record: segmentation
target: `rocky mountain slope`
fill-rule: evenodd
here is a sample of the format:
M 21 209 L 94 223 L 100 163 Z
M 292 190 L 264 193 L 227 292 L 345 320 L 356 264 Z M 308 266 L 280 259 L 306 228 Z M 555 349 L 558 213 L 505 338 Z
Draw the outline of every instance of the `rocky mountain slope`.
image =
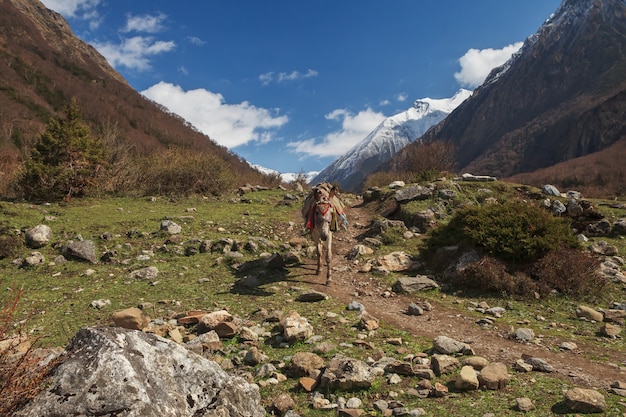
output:
M 313 184 L 325 181 L 338 183 L 343 190 L 360 191 L 360 186 L 367 176 L 409 144 L 419 138 L 431 127 L 442 121 L 446 116 L 471 95 L 471 91 L 461 89 L 452 98 L 438 99 L 424 98 L 415 101 L 412 107 L 407 110 L 386 119 L 362 141 L 336 160 L 316 176 L 311 182 Z
M 246 163 L 196 130 L 182 119 L 143 97 L 128 84 L 93 47 L 78 39 L 62 16 L 46 8 L 37 0 L 0 0 L 0 64 L 3 69 L 0 73 L 0 149 L 3 155 L 0 171 L 7 172 L 5 168 L 14 165 L 24 151 L 51 118 L 60 115 L 63 108 L 72 98 L 76 100 L 85 120 L 90 126 L 94 134 L 114 136 L 116 140 L 128 144 L 128 148 L 143 153 L 153 152 L 173 145 L 212 152 L 232 165 L 237 172 L 256 172 Z
M 626 139 L 626 20 L 626 3 L 622 0 L 564 0 L 561 6 L 539 29 L 537 33 L 526 40 L 521 50 L 504 65 L 494 70 L 481 87 L 443 121 L 424 136 L 423 140 L 448 140 L 457 148 L 458 171 L 507 177 L 518 173 L 531 172 L 598 152 Z M 606 153 L 596 165 L 583 165 L 574 173 L 570 173 L 570 182 L 582 187 L 599 175 L 612 176 L 621 168 L 612 161 L 604 163 L 612 153 Z M 564 184 L 568 178 L 562 175 L 565 169 L 561 166 L 561 171 L 552 174 Z M 390 165 L 397 168 L 402 165 L 402 154 Z M 623 184 L 612 184 L 610 191 L 623 190 Z

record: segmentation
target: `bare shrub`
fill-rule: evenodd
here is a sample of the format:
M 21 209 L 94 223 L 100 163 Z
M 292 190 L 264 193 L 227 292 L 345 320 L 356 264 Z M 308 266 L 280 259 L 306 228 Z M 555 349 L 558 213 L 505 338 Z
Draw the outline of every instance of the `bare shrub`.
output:
M 537 290 L 537 284 L 527 275 L 520 271 L 508 272 L 506 263 L 493 257 L 487 256 L 467 266 L 461 275 L 459 281 L 454 284 L 463 288 L 467 288 L 481 292 L 488 292 L 511 296 L 529 296 L 534 294 Z
M 158 195 L 185 196 L 197 194 L 202 195 L 212 194 L 218 195 L 235 187 L 235 176 L 227 163 L 213 154 L 175 148 L 167 151 L 156 153 L 147 157 L 137 158 L 129 171 L 133 172 L 132 179 L 132 188 L 134 192 L 144 195 Z M 131 189 L 126 192 L 133 192 Z
M 38 394 L 43 387 L 43 382 L 51 368 L 55 365 L 56 360 L 48 361 L 34 350 L 37 340 L 31 342 L 23 332 L 26 321 L 22 321 L 14 334 L 10 334 L 9 330 L 14 327 L 14 317 L 23 289 L 11 291 L 0 314 L 0 415 L 5 416 L 11 415 Z M 26 345 L 25 351 L 19 352 L 17 348 L 21 345 Z
M 555 290 L 559 293 L 574 296 L 591 297 L 598 294 L 608 283 L 605 277 L 598 273 L 600 264 L 596 257 L 589 253 L 570 248 L 562 248 L 555 251 L 550 252 L 534 264 L 531 272 L 533 277 L 538 282 L 543 294 Z
M 22 245 L 22 239 L 11 231 L 9 227 L 3 226 L 5 227 L 0 227 L 0 259 L 10 258 L 15 256 Z

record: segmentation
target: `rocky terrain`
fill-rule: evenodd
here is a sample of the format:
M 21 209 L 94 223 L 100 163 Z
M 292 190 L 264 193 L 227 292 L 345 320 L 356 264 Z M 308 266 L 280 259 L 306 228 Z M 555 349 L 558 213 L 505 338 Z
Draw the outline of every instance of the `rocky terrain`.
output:
M 180 415 L 261 415 L 265 412 L 292 416 L 337 410 L 343 415 L 447 415 L 444 410 L 468 406 L 464 402 L 483 392 L 499 392 L 505 399 L 519 391 L 520 385 L 561 381 L 563 392 L 533 392 L 507 399 L 513 412 L 526 411 L 528 415 L 565 414 L 572 412 L 605 412 L 609 415 L 619 409 L 626 384 L 626 368 L 621 355 L 621 326 L 624 316 L 622 307 L 576 305 L 564 319 L 538 302 L 523 306 L 508 298 L 470 298 L 438 290 L 437 282 L 426 276 L 410 272 L 417 262 L 401 250 L 374 256 L 366 250 L 375 242 L 366 238 L 379 217 L 380 205 L 352 198 L 347 211 L 351 226 L 335 234 L 333 284 L 324 286 L 325 277 L 316 275 L 310 244 L 301 233 L 297 202 L 284 239 L 290 249 L 232 265 L 240 272 L 231 290 L 246 298 L 270 291 L 284 301 L 279 309 L 266 296 L 258 299 L 264 302 L 246 307 L 247 315 L 238 314 L 216 300 L 213 308 L 189 311 L 174 308 L 169 316 L 154 317 L 150 303 L 138 302 L 135 307 L 118 310 L 102 323 L 107 327 L 80 330 L 68 347 L 48 389 L 20 415 L 50 415 L 64 407 L 83 410 L 84 415 L 139 415 L 177 409 Z M 236 252 L 272 248 L 270 241 L 258 238 L 232 247 L 238 239 L 225 239 L 215 243 L 196 241 L 197 252 L 181 249 L 180 256 L 205 256 L 214 250 L 236 259 Z M 106 253 L 96 260 L 93 242 L 84 239 L 81 244 L 66 245 L 66 259 L 93 258 L 88 262 L 105 264 L 120 254 Z M 128 278 L 158 285 L 160 271 L 156 267 L 134 268 Z M 161 228 L 172 242 L 184 229 L 173 220 L 162 221 Z M 93 309 L 108 309 L 107 299 L 93 300 Z M 39 245 L 33 229 L 25 237 L 32 248 Z M 498 404 L 485 403 L 482 407 L 499 409 L 498 415 L 507 415 Z M 576 322 L 585 323 L 586 332 L 579 333 L 575 330 Z M 166 369 L 180 369 L 171 382 Z M 408 230 L 404 236 L 409 241 L 420 236 Z M 390 273 L 399 277 L 390 282 L 382 278 Z M 204 387 L 210 372 L 211 389 Z M 601 255 L 618 262 L 615 255 Z M 205 364 L 197 354 L 211 361 Z M 142 336 L 131 333 L 142 329 Z M 622 272 L 613 271 L 618 280 Z M 476 415 L 491 415 L 486 410 Z

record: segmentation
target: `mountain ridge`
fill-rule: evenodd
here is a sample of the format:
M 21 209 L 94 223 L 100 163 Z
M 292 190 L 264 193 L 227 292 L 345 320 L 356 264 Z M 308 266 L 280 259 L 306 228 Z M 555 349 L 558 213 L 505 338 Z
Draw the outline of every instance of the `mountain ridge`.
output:
M 101 136 L 125 147 L 125 152 L 137 155 L 148 155 L 175 147 L 211 153 L 228 164 L 237 176 L 242 175 L 251 181 L 262 178 L 262 174 L 250 167 L 244 160 L 196 129 L 183 119 L 143 96 L 131 87 L 97 50 L 75 36 L 66 20 L 59 14 L 46 8 L 37 0 L 0 0 L 0 64 L 4 69 L 0 75 L 0 149 L 2 153 L 0 160 L 1 186 L 6 186 L 6 181 L 19 167 L 35 139 L 45 128 L 50 119 L 61 116 L 66 105 L 74 98 L 93 135 Z
M 506 64 L 493 70 L 483 84 L 477 88 L 471 98 L 460 105 L 443 121 L 427 132 L 422 139 L 426 141 L 438 140 L 447 141 L 456 148 L 457 170 L 506 178 L 523 173 L 531 180 L 531 173 L 597 152 L 617 142 L 626 140 L 626 58 L 626 7 L 623 0 L 565 0 L 557 10 Z M 626 174 L 622 169 L 613 165 L 602 175 L 606 177 Z M 404 159 L 401 151 L 388 166 L 399 171 Z M 570 172 L 566 176 L 577 176 L 576 182 L 583 188 L 585 175 L 579 166 L 578 173 Z M 615 181 L 607 192 L 619 192 L 625 189 Z M 555 172 L 555 182 L 566 183 L 568 178 Z

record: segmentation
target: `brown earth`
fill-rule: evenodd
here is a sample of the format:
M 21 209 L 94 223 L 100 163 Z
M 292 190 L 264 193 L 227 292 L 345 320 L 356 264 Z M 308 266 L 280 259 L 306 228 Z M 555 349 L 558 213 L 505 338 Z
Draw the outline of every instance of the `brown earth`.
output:
M 599 343 L 576 339 L 571 334 L 562 340 L 548 336 L 541 339 L 541 344 L 521 343 L 505 337 L 507 330 L 496 325 L 486 329 L 475 323 L 476 317 L 467 316 L 467 306 L 461 303 L 456 308 L 447 303 L 428 300 L 435 307 L 421 316 L 410 316 L 405 313 L 408 305 L 419 300 L 417 295 L 401 295 L 393 293 L 378 280 L 371 280 L 357 270 L 346 257 L 351 248 L 358 243 L 358 236 L 364 232 L 373 217 L 372 210 L 363 205 L 350 207 L 347 211 L 350 221 L 350 228 L 334 235 L 333 256 L 333 280 L 330 286 L 325 286 L 325 268 L 322 275 L 316 275 L 314 260 L 308 260 L 299 279 L 313 288 L 347 304 L 352 301 L 357 301 L 364 305 L 367 311 L 381 321 L 419 337 L 432 339 L 442 335 L 470 344 L 476 354 L 484 357 L 493 362 L 501 362 L 510 366 L 524 355 L 541 358 L 556 369 L 550 375 L 564 380 L 576 386 L 607 390 L 614 381 L 626 381 L 625 357 L 611 357 L 608 363 L 597 362 L 590 358 L 606 357 L 606 349 Z M 560 350 L 558 346 L 564 341 L 574 342 L 578 346 L 575 351 Z

